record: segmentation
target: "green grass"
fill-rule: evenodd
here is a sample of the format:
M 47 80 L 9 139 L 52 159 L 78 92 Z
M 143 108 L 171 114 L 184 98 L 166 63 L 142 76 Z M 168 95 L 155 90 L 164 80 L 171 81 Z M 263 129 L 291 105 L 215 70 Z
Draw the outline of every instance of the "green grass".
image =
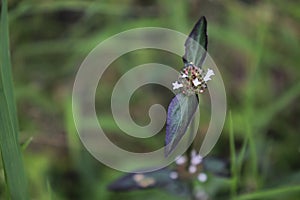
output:
M 231 160 L 230 161 L 231 165 L 231 169 L 230 169 L 232 178 L 231 176 L 232 181 L 231 186 L 231 198 L 233 198 L 236 196 L 237 192 L 238 181 L 237 166 L 236 150 L 235 143 L 234 134 L 234 130 L 232 118 L 232 114 L 230 110 L 229 115 L 229 134 L 230 152 L 230 156 Z
M 6 183 L 6 187 L 9 198 L 15 200 L 22 200 L 28 199 L 27 182 L 25 176 L 22 159 L 22 156 L 18 139 L 18 120 L 16 111 L 14 93 L 14 89 L 12 80 L 11 65 L 10 56 L 8 23 L 7 4 L 7 0 L 2 0 L 1 21 L 1 29 L 0 33 L 1 43 L 0 50 L 1 48 L 0 67 L 0 137 L 0 146 L 5 176 Z
M 134 27 L 155 26 L 166 27 L 188 33 L 200 15 L 206 15 L 208 20 L 209 52 L 217 64 L 225 82 L 230 113 L 220 139 L 210 154 L 231 161 L 231 177 L 209 181 L 205 187 L 213 199 L 282 199 L 293 200 L 298 198 L 300 190 L 299 161 L 299 125 L 300 109 L 298 103 L 300 97 L 299 66 L 300 61 L 299 36 L 299 3 L 295 1 L 263 0 L 247 4 L 240 0 L 226 1 L 161 1 L 142 1 L 126 0 L 121 3 L 117 0 L 95 1 L 69 1 L 49 0 L 41 2 L 30 0 L 8 2 L 10 34 L 8 30 L 7 1 L 2 0 L 0 39 L 0 143 L 2 163 L 0 172 L 5 171 L 5 179 L 0 173 L 0 199 L 28 199 L 28 189 L 30 194 L 30 199 L 98 199 L 111 200 L 128 198 L 133 199 L 157 199 L 161 193 L 155 190 L 129 193 L 112 193 L 105 189 L 109 183 L 123 174 L 98 163 L 84 148 L 77 136 L 72 117 L 71 94 L 74 78 L 80 64 L 90 50 L 100 42 L 117 33 Z M 150 61 L 155 62 L 163 62 L 177 69 L 181 67 L 181 59 L 146 52 L 135 57 L 130 55 L 119 60 L 112 65 L 105 77 L 102 93 L 96 92 L 96 109 L 100 116 L 99 121 L 108 134 L 121 146 L 130 145 L 121 137 L 122 133 L 113 120 L 110 111 L 109 96 L 117 79 L 137 64 Z M 165 92 L 155 91 L 146 97 L 137 93 L 130 106 L 135 113 L 143 105 L 149 105 L 154 99 L 166 105 L 171 98 Z M 138 151 L 145 147 L 157 147 L 162 143 L 159 139 L 154 138 L 146 141 L 132 141 L 132 148 Z M 205 129 L 209 120 L 204 107 L 201 114 L 201 128 Z M 172 195 L 163 192 L 163 198 L 174 199 Z M 27 166 L 23 168 L 22 156 Z M 145 112 L 144 122 L 148 119 Z M 14 85 L 11 79 L 13 71 Z
M 278 188 L 266 190 L 254 192 L 252 193 L 242 195 L 237 198 L 234 199 L 237 200 L 241 200 L 266 199 L 274 199 L 274 197 L 278 197 L 278 196 L 285 199 L 286 197 L 286 195 L 290 195 L 294 193 L 296 194 L 296 195 L 300 193 L 300 185 L 288 185 L 290 186 L 286 186 Z
M 47 191 L 49 196 L 48 200 L 53 200 L 54 198 L 53 197 L 53 193 L 51 185 L 49 181 L 47 181 Z

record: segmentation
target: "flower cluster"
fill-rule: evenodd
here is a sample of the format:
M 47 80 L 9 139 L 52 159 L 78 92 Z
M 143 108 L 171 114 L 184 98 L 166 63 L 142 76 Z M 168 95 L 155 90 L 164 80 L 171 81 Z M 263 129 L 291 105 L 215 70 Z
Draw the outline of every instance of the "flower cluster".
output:
M 207 180 L 207 174 L 203 172 L 202 171 L 202 160 L 203 158 L 198 154 L 197 154 L 195 150 L 192 150 L 191 153 L 189 163 L 186 156 L 179 156 L 176 160 L 177 170 L 170 173 L 170 178 L 175 179 L 180 178 L 178 177 L 185 178 L 191 178 L 197 176 L 197 179 L 201 182 L 206 182 Z
M 191 62 L 187 65 L 187 66 L 183 68 L 178 79 L 179 80 L 173 83 L 172 82 L 173 88 L 173 90 L 177 90 L 181 91 L 185 95 L 189 96 L 193 94 L 200 94 L 204 92 L 207 87 L 207 83 L 210 79 L 211 80 L 210 76 L 215 75 L 213 71 L 214 70 L 208 69 L 204 77 L 203 76 L 204 73 L 203 70 L 196 66 Z

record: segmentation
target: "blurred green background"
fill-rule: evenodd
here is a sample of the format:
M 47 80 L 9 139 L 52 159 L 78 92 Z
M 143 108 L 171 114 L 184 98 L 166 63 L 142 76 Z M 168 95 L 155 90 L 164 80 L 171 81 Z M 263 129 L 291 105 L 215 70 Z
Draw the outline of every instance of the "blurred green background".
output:
M 93 158 L 83 147 L 79 140 L 73 123 L 71 94 L 75 75 L 82 61 L 97 44 L 113 35 L 131 28 L 153 26 L 170 28 L 188 34 L 199 17 L 203 15 L 207 18 L 209 39 L 208 50 L 222 74 L 227 91 L 228 108 L 231 112 L 237 154 L 242 150 L 243 142 L 248 141 L 240 176 L 238 181 L 239 193 L 253 193 L 262 190 L 300 184 L 300 107 L 299 102 L 300 98 L 300 2 L 296 0 L 231 0 L 227 1 L 217 0 L 131 0 L 75 1 L 53 0 L 11 0 L 7 3 L 9 7 L 10 41 L 15 91 L 20 127 L 20 143 L 33 139 L 23 152 L 25 169 L 28 180 L 31 199 L 145 199 L 184 199 L 156 189 L 124 193 L 111 192 L 106 189 L 107 185 L 124 174 L 103 165 Z M 167 53 L 151 50 L 144 50 L 139 52 L 133 52 L 114 62 L 106 72 L 103 80 L 101 80 L 102 88 L 97 91 L 96 108 L 103 118 L 100 122 L 112 140 L 123 148 L 138 152 L 149 151 L 164 145 L 164 131 L 154 138 L 143 141 L 125 137 L 115 124 L 110 113 L 110 95 L 117 80 L 127 71 L 139 64 L 160 60 L 177 69 L 182 66 L 181 59 Z M 148 108 L 154 103 L 159 103 L 167 107 L 172 97 L 172 93 L 158 86 L 144 86 L 135 93 L 130 104 L 133 117 L 139 125 L 148 123 Z M 222 136 L 210 154 L 230 161 L 229 129 L 227 120 Z M 215 182 L 209 193 L 211 199 L 227 199 L 228 191 L 222 187 L 228 182 Z M 284 199 L 297 200 L 300 196 L 300 190 L 256 199 Z M 7 199 L 4 174 L 1 166 L 0 183 L 0 199 Z M 204 130 L 208 123 L 203 123 Z

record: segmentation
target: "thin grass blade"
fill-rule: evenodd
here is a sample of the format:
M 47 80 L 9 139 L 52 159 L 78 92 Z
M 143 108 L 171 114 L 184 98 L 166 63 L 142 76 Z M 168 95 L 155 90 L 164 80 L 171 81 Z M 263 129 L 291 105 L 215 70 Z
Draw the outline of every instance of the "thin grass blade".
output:
M 13 200 L 24 200 L 28 199 L 27 186 L 23 165 L 21 151 L 20 146 L 18 142 L 18 127 L 16 109 L 15 104 L 15 100 L 13 92 L 13 86 L 12 77 L 10 56 L 9 51 L 9 36 L 8 25 L 7 2 L 6 0 L 2 0 L 1 16 L 0 43 L 0 112 L 0 147 L 6 182 L 6 187 L 8 191 L 9 198 Z

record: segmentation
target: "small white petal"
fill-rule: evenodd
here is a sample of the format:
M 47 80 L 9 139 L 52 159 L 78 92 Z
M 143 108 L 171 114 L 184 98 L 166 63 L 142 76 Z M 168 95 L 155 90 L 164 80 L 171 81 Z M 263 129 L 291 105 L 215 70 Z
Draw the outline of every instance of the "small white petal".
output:
M 207 175 L 204 173 L 200 173 L 197 177 L 200 182 L 206 182 L 207 180 Z
M 191 152 L 191 156 L 192 158 L 196 156 L 197 154 L 195 149 L 194 148 Z
M 169 176 L 171 179 L 177 179 L 178 177 L 178 173 L 173 171 L 173 172 L 170 173 Z
M 209 69 L 208 70 L 204 78 L 202 79 L 206 82 L 212 79 L 210 77 L 213 75 L 215 75 L 213 70 Z
M 197 167 L 194 165 L 190 165 L 188 171 L 189 169 L 189 173 L 193 174 L 194 173 L 197 171 Z
M 182 74 L 181 77 L 183 78 L 187 78 L 189 76 L 185 74 Z
M 183 85 L 177 81 L 173 83 L 172 82 L 173 88 L 173 90 L 178 89 L 182 87 L 183 87 Z
M 197 86 L 201 84 L 201 83 L 198 79 L 197 77 L 196 79 L 195 79 L 192 81 L 195 87 L 196 86 Z
M 192 165 L 197 165 L 201 163 L 202 161 L 202 157 L 199 155 L 195 155 L 197 156 L 192 157 L 191 161 Z
M 177 161 L 175 161 L 177 165 L 181 165 L 185 163 L 187 160 L 188 159 L 184 156 L 180 156 L 175 160 Z

